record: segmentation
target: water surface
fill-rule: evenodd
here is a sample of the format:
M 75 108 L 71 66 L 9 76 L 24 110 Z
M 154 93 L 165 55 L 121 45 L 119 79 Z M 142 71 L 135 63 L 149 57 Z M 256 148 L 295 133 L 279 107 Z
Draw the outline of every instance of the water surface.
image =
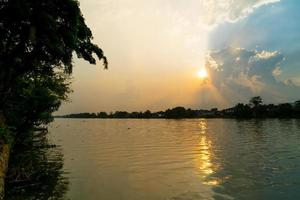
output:
M 202 119 L 180 120 L 136 120 L 132 119 L 124 120 L 113 119 L 101 120 L 69 119 L 57 119 L 50 126 L 49 140 L 53 143 L 59 145 L 64 158 L 63 176 L 68 182 L 63 199 L 86 200 L 102 199 L 109 200 L 187 200 L 212 199 L 219 200 L 223 199 L 252 200 L 266 199 L 275 200 L 291 200 L 300 199 L 300 120 L 281 120 L 277 119 L 267 120 Z

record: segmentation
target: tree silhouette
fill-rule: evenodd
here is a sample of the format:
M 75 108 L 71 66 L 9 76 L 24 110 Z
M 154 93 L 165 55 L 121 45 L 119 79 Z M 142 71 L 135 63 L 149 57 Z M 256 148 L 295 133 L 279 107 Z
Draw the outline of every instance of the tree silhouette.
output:
M 284 104 L 279 104 L 277 110 L 277 116 L 282 117 L 287 117 L 293 114 L 293 108 L 291 104 L 287 103 L 282 103 Z
M 254 96 L 256 97 L 252 97 L 249 101 L 250 105 L 251 105 L 256 108 L 257 107 L 263 103 L 263 101 L 261 97 L 259 96 Z
M 253 113 L 254 117 L 258 117 L 259 114 L 260 116 L 261 111 L 260 107 L 263 102 L 262 98 L 259 96 L 254 96 L 256 97 L 252 97 L 249 101 L 250 104 L 253 108 Z
M 96 63 L 95 54 L 99 60 L 103 60 L 104 66 L 107 69 L 107 60 L 100 48 L 92 42 L 92 33 L 86 24 L 79 8 L 79 4 L 77 0 L 42 0 L 38 1 L 34 0 L 10 0 L 1 5 L 0 10 L 0 106 L 0 126 L 6 126 L 7 116 L 4 115 L 4 108 L 9 107 L 7 100 L 12 96 L 16 86 L 21 79 L 29 76 L 32 81 L 38 76 L 50 79 L 54 76 L 58 70 L 68 74 L 72 72 L 73 62 L 72 64 L 73 54 L 76 53 L 78 58 L 82 58 L 92 64 Z
M 236 116 L 238 118 L 250 118 L 252 115 L 252 111 L 250 106 L 246 104 L 247 105 L 240 103 L 238 104 L 234 107 L 234 116 Z
M 194 110 L 189 108 L 179 107 L 172 108 L 165 111 L 152 112 L 148 110 L 144 112 L 137 112 L 117 111 L 113 113 L 107 114 L 105 112 L 101 112 L 96 115 L 95 113 L 86 113 L 70 114 L 62 116 L 58 116 L 56 117 L 69 118 L 164 118 L 171 119 L 194 118 L 257 118 L 289 118 L 300 117 L 300 101 L 297 101 L 293 103 L 284 103 L 276 105 L 274 104 L 268 104 L 256 103 L 256 107 L 253 105 L 241 103 L 236 104 L 233 108 L 229 108 L 221 110 L 216 109 L 218 108 L 213 108 L 209 110 L 203 109 L 198 110 Z M 262 100 L 257 101 L 262 103 Z
M 4 108 L 5 116 L 7 116 L 7 123 L 10 127 L 14 127 L 15 143 L 21 144 L 26 138 L 32 134 L 32 132 L 27 130 L 33 129 L 33 126 L 38 126 L 43 124 L 47 124 L 53 120 L 52 112 L 57 111 L 62 102 L 67 99 L 67 95 L 70 91 L 69 86 L 70 82 L 69 81 L 68 76 L 62 73 L 56 73 L 51 76 L 43 76 L 41 75 L 33 77 L 30 74 L 18 79 L 17 83 L 11 88 L 12 91 L 8 97 L 7 102 L 7 106 Z
M 295 112 L 299 117 L 300 115 L 300 100 L 296 101 L 294 106 L 295 108 Z
M 107 69 L 107 60 L 102 51 L 98 46 L 92 43 L 92 33 L 85 23 L 84 19 L 79 8 L 79 4 L 77 0 L 10 0 L 8 1 L 2 1 L 0 7 L 0 148 L 6 143 L 11 143 L 16 140 L 12 136 L 20 137 L 14 132 L 18 127 L 24 129 L 37 123 L 47 123 L 51 117 L 51 113 L 57 109 L 67 92 L 69 88 L 62 85 L 60 81 L 56 79 L 57 72 L 62 71 L 66 74 L 71 74 L 73 65 L 72 60 L 75 52 L 78 58 L 82 58 L 92 64 L 96 64 L 95 54 L 99 60 L 103 60 L 104 66 Z M 2 196 L 3 189 L 2 187 L 3 175 L 6 167 L 0 171 L 0 199 Z M 9 156 L 0 155 L 3 163 L 7 163 Z M 19 92 L 24 95 L 18 97 Z M 9 123 L 9 130 L 7 125 Z
M 95 55 L 104 62 L 104 67 L 107 68 L 107 61 L 101 49 L 96 45 L 91 42 L 92 38 L 92 33 L 85 23 L 84 19 L 79 8 L 79 4 L 77 0 L 54 0 L 50 1 L 44 0 L 39 1 L 33 0 L 9 0 L 0 7 L 0 97 L 0 115 L 3 115 L 3 109 L 12 86 L 16 83 L 17 79 L 28 73 L 37 73 L 51 76 L 56 69 L 62 69 L 67 73 L 71 73 L 73 65 L 72 60 L 74 51 L 80 59 L 82 58 L 92 64 L 96 63 Z
M 175 118 L 173 119 L 185 118 L 186 116 L 186 109 L 183 107 L 174 107 L 176 108 L 166 110 L 165 113 L 166 118 Z

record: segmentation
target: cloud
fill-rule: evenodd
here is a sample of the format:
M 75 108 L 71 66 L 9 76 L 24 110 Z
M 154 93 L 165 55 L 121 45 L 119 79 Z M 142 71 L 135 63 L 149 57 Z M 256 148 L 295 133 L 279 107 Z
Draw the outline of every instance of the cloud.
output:
M 276 77 L 280 76 L 282 73 L 282 72 L 279 66 L 275 68 L 272 72 L 273 76 Z
M 263 59 L 267 60 L 273 57 L 275 57 L 279 55 L 279 52 L 277 51 L 270 52 L 266 51 L 263 50 L 263 51 L 257 53 L 254 57 L 255 59 L 260 60 L 258 59 Z
M 299 86 L 298 88 L 290 79 L 281 80 L 281 75 L 285 69 L 282 69 L 281 64 L 285 61 L 285 57 L 278 51 L 264 51 L 250 50 L 239 48 L 228 47 L 221 50 L 212 51 L 207 55 L 206 64 L 206 68 L 210 74 L 211 84 L 215 89 L 220 97 L 224 99 L 230 106 L 238 101 L 245 101 L 252 96 L 256 95 L 260 95 L 265 98 L 269 102 L 280 102 L 294 100 L 299 97 L 296 95 L 300 90 Z
M 222 22 L 235 22 L 249 15 L 256 9 L 264 5 L 270 4 L 273 3 L 280 2 L 280 0 L 205 0 L 207 1 L 202 1 L 203 13 L 204 18 L 203 19 L 204 23 L 208 25 L 213 25 L 218 24 Z
M 153 17 L 160 16 L 162 20 L 165 17 L 169 17 L 171 21 L 175 19 L 177 24 L 181 22 L 187 24 L 191 23 L 195 26 L 200 24 L 211 27 L 223 22 L 235 22 L 251 14 L 256 9 L 262 6 L 279 2 L 282 0 L 188 0 L 190 1 L 182 0 L 150 0 L 152 1 L 144 0 L 104 0 L 100 1 L 94 0 L 89 0 L 89 5 L 92 9 L 96 5 L 101 8 L 101 14 L 104 14 L 111 18 L 123 18 L 132 15 L 139 18 L 149 15 Z M 99 14 L 99 10 L 95 10 L 95 16 Z

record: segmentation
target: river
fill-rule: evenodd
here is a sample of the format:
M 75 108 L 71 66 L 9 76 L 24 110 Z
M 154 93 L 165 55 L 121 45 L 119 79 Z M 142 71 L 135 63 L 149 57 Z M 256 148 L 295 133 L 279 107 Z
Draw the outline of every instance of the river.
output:
M 224 199 L 249 200 L 291 200 L 300 199 L 300 120 L 290 119 L 245 120 L 225 119 L 198 119 L 176 120 L 152 119 L 148 120 L 136 119 L 56 119 L 49 127 L 48 143 L 58 145 L 54 148 L 47 148 L 39 154 L 40 158 L 36 159 L 42 167 L 38 173 L 38 184 L 23 188 L 16 184 L 8 184 L 7 199 L 30 199 L 115 200 L 218 200 Z M 46 171 L 43 180 L 39 176 Z

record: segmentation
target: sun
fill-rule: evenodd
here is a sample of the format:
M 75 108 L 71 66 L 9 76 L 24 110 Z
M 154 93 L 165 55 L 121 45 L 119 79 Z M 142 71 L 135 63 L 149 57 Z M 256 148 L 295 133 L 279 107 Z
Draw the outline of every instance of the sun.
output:
M 204 68 L 200 70 L 199 70 L 197 74 L 200 79 L 204 79 L 208 77 L 208 74 L 205 68 Z

